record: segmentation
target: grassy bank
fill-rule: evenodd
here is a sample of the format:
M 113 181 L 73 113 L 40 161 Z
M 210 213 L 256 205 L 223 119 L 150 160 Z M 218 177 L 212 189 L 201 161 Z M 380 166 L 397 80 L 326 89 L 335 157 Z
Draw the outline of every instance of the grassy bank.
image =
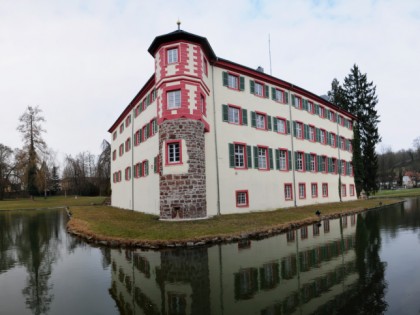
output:
M 319 209 L 324 217 L 352 213 L 378 207 L 381 204 L 386 206 L 400 201 L 393 199 L 370 199 L 349 202 L 307 206 L 266 212 L 258 212 L 236 215 L 223 215 L 204 220 L 177 222 L 161 222 L 156 216 L 110 207 L 95 206 L 91 207 L 71 207 L 73 216 L 68 226 L 70 230 L 98 240 L 122 240 L 136 244 L 169 242 L 170 243 L 205 240 L 217 237 L 227 238 L 232 237 L 239 237 L 244 234 L 250 234 L 254 235 L 257 233 L 283 230 L 289 228 L 291 224 L 313 223 L 319 220 L 315 213 Z
M 411 197 L 420 196 L 420 188 L 413 188 L 409 189 L 405 189 L 389 190 L 382 190 L 376 193 L 376 195 L 372 197 L 396 197 L 400 198 L 407 197 Z
M 105 201 L 105 197 L 78 197 L 70 196 L 66 197 L 62 196 L 46 197 L 36 197 L 32 200 L 29 198 L 18 199 L 4 200 L 0 201 L 0 210 L 9 210 L 30 209 L 34 209 L 49 208 L 69 206 L 69 207 L 76 206 L 86 206 L 94 204 L 101 204 Z

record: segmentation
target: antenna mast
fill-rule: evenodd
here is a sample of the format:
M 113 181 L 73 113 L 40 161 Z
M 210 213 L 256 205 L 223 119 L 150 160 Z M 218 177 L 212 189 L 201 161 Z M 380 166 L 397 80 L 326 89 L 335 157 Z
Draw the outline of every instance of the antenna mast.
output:
M 270 71 L 270 75 L 272 75 L 272 70 L 271 55 L 271 48 L 270 33 L 268 36 L 269 52 L 269 57 Z

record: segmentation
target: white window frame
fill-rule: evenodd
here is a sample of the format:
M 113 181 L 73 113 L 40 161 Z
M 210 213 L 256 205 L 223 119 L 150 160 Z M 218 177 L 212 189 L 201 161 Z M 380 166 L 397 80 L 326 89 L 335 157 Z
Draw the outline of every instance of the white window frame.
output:
M 240 123 L 240 109 L 236 107 L 230 106 L 228 106 L 228 122 L 230 123 L 239 125 Z
M 180 142 L 172 142 L 167 144 L 167 150 L 168 150 L 167 154 L 167 158 L 168 164 L 176 164 L 181 163 L 181 153 Z
M 254 87 L 254 93 L 255 95 L 263 97 L 264 95 L 264 85 L 258 82 L 255 82 Z
M 167 63 L 170 64 L 177 63 L 179 59 L 178 56 L 178 49 L 177 47 L 175 48 L 171 48 L 167 50 Z
M 267 155 L 268 151 L 267 148 L 263 147 L 258 147 L 258 169 L 265 169 L 269 168 L 266 166 L 268 165 L 267 160 Z
M 266 129 L 266 116 L 263 114 L 256 113 L 256 128 L 259 129 Z
M 239 77 L 235 75 L 228 73 L 228 86 L 229 88 L 238 90 L 239 88 Z
M 245 155 L 246 149 L 245 145 L 241 144 L 234 144 L 234 167 L 237 168 L 245 168 Z
M 281 119 L 277 118 L 277 131 L 280 133 L 286 134 L 287 125 L 285 120 L 283 119 Z
M 173 90 L 167 92 L 167 108 L 168 110 L 177 109 L 181 107 L 181 90 Z

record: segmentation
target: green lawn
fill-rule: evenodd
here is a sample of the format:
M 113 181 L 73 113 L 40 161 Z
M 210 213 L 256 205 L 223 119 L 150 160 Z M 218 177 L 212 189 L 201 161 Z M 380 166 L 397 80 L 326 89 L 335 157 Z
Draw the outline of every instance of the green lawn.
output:
M 35 197 L 33 201 L 29 198 L 6 200 L 0 201 L 0 210 L 8 210 L 29 209 L 52 208 L 56 207 L 69 206 L 85 206 L 95 204 L 101 204 L 105 201 L 105 197 L 77 197 L 77 199 L 73 196 L 68 196 L 67 198 L 63 196 L 58 196 L 54 197 L 47 197 L 45 200 L 44 197 Z
M 276 210 L 268 212 L 257 212 L 233 215 L 223 215 L 204 220 L 176 222 L 159 221 L 157 216 L 109 207 L 98 206 L 88 207 L 70 207 L 73 217 L 69 223 L 70 228 L 83 234 L 101 239 L 123 239 L 135 242 L 144 242 L 153 241 L 171 242 L 191 240 L 199 240 L 217 237 L 236 236 L 243 234 L 267 231 L 279 228 L 287 224 L 304 221 L 309 223 L 319 219 L 315 214 L 316 210 L 320 210 L 323 216 L 362 211 L 366 209 L 378 207 L 380 203 L 384 205 L 396 203 L 397 199 L 370 199 L 339 203 L 334 203 Z
M 376 194 L 374 197 L 411 197 L 420 196 L 420 188 L 410 188 L 412 189 L 408 189 L 388 190 L 382 190 L 377 193 Z

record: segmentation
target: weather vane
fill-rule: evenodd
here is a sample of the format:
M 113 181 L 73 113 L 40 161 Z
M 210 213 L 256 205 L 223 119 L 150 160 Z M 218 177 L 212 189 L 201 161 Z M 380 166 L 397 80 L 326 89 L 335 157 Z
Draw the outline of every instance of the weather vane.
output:
M 177 21 L 178 29 L 179 30 L 180 30 L 181 20 L 180 22 L 179 17 Z

